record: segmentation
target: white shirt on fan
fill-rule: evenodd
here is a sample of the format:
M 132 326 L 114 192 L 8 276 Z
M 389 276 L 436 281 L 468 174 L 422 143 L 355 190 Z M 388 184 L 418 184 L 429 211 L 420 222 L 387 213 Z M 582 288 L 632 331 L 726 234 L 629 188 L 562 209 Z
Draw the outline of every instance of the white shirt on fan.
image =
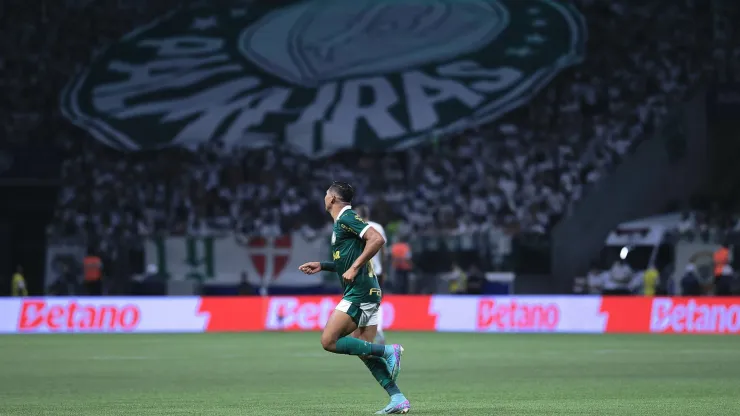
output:
M 371 260 L 374 271 L 376 275 L 382 275 L 383 273 L 381 257 L 381 252 L 379 251 Z M 381 234 L 382 238 L 383 237 L 387 245 L 387 239 L 386 234 L 383 227 L 379 224 L 372 221 L 368 221 L 368 224 Z

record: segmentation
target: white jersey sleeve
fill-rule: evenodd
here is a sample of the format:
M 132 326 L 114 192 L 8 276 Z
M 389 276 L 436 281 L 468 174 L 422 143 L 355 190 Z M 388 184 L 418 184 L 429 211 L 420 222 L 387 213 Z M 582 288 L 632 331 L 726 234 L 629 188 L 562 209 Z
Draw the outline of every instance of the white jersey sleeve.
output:
M 375 273 L 380 275 L 383 274 L 382 262 L 380 257 L 382 256 L 380 250 L 371 260 Z M 383 227 L 379 224 L 370 220 L 368 224 L 381 234 L 382 237 L 387 241 L 387 237 Z

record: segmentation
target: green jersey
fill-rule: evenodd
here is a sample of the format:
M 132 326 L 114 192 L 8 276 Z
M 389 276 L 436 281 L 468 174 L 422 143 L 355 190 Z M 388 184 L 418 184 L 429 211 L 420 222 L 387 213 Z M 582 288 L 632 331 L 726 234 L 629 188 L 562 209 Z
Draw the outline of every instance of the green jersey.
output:
M 365 244 L 364 235 L 371 226 L 352 210 L 348 205 L 339 213 L 334 224 L 331 242 L 332 252 L 332 258 L 335 264 L 336 272 L 339 276 L 344 291 L 343 298 L 353 303 L 379 303 L 381 299 L 381 292 L 379 284 L 370 261 L 363 265 L 352 282 L 348 282 L 341 277 L 354 263 L 364 250 Z

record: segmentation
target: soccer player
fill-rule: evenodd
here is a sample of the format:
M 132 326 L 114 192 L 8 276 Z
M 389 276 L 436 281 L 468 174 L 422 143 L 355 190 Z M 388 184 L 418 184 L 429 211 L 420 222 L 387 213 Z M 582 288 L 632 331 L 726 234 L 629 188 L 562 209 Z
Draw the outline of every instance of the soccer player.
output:
M 375 378 L 390 396 L 390 403 L 375 414 L 406 414 L 410 409 L 409 402 L 395 383 L 400 371 L 400 364 L 403 348 L 397 344 L 387 346 L 372 343 L 377 333 L 378 312 L 382 294 L 370 260 L 375 256 L 385 242 L 383 237 L 352 210 L 351 203 L 354 196 L 354 190 L 349 184 L 342 182 L 334 182 L 327 191 L 324 199 L 326 211 L 333 217 L 334 223 L 331 241 L 332 262 L 309 262 L 300 266 L 299 270 L 307 274 L 314 274 L 323 270 L 335 272 L 340 276 L 343 289 L 343 297 L 329 318 L 321 337 L 321 344 L 326 351 L 360 357 Z
M 384 270 L 383 263 L 386 255 L 385 250 L 385 245 L 383 245 L 378 253 L 371 259 L 373 269 L 382 291 L 384 284 Z M 387 241 L 386 233 L 382 225 L 376 222 L 370 220 L 370 216 L 369 207 L 362 205 L 364 206 L 358 206 L 355 210 L 360 217 L 364 219 L 367 223 L 377 231 L 378 231 L 385 241 Z M 382 308 L 379 308 L 378 313 L 377 333 L 374 342 L 380 344 L 385 344 L 385 340 L 383 330 L 383 319 Z

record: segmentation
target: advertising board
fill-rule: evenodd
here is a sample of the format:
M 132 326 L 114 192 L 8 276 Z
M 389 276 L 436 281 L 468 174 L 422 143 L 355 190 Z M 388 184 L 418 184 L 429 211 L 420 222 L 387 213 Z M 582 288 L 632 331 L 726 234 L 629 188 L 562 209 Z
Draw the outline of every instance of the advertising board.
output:
M 595 333 L 740 334 L 740 298 L 667 298 L 576 296 L 392 296 L 386 296 L 382 304 L 385 329 L 404 331 L 467 332 L 490 333 Z M 24 298 L 0 300 L 0 333 L 127 333 L 282 331 L 317 331 L 322 329 L 340 298 L 336 296 L 285 296 L 281 297 L 198 297 Z

